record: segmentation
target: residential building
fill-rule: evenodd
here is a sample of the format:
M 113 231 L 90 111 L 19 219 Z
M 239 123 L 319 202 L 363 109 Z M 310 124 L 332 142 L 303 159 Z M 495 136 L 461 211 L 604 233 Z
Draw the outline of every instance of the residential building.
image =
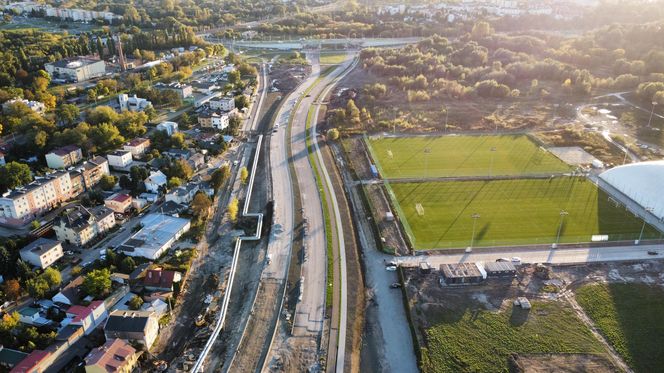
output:
M 65 20 L 70 20 L 76 22 L 89 22 L 95 20 L 103 20 L 111 22 L 112 21 L 123 17 L 110 12 L 102 11 L 98 11 L 82 9 L 64 8 L 55 8 L 47 5 L 44 9 L 47 17 L 53 17 Z
M 82 293 L 80 287 L 83 282 L 83 276 L 78 276 L 71 281 L 62 288 L 51 300 L 56 303 L 67 305 L 72 305 L 78 303 L 80 299 Z
M 205 156 L 200 153 L 196 153 L 189 157 L 188 161 L 191 166 L 194 170 L 201 168 L 205 165 Z
M 105 344 L 92 350 L 85 358 L 85 373 L 131 373 L 136 365 L 139 355 L 136 350 L 125 340 L 115 338 L 107 340 Z
M 165 201 L 171 201 L 179 204 L 188 205 L 193 199 L 199 188 L 198 184 L 189 183 L 173 190 L 165 196 Z
M 111 313 L 108 318 L 104 327 L 105 336 L 107 340 L 118 338 L 142 344 L 148 349 L 152 346 L 158 334 L 159 328 L 158 321 L 152 312 L 116 310 Z
M 167 270 L 157 269 L 151 269 L 153 270 L 148 270 L 143 281 L 143 284 L 147 290 L 154 291 L 173 291 L 173 284 L 181 281 L 181 275 L 179 272 Z
M 80 171 L 76 170 L 69 171 L 69 173 L 72 190 L 71 188 L 71 196 L 77 196 L 85 191 L 85 184 L 84 180 L 83 175 Z
M 10 349 L 0 345 L 0 370 L 5 371 L 9 371 L 28 356 L 28 354 L 17 350 Z
M 235 102 L 234 97 L 229 97 L 225 96 L 223 97 L 217 97 L 210 99 L 209 104 L 210 109 L 215 110 L 219 110 L 227 112 L 233 110 L 235 107 Z
M 133 159 L 131 151 L 125 150 L 117 150 L 112 153 L 107 154 L 108 163 L 110 167 L 121 169 L 126 169 L 133 161 Z
M 11 370 L 10 373 L 39 373 L 43 372 L 47 369 L 50 364 L 52 360 L 50 357 L 51 353 L 46 351 L 38 350 L 34 350 Z
M 135 138 L 123 145 L 123 149 L 127 151 L 131 152 L 133 157 L 139 157 L 143 155 L 149 149 L 150 145 L 150 140 L 146 138 Z
M 143 257 L 154 260 L 158 258 L 164 253 L 185 233 L 190 229 L 190 220 L 159 214 L 149 214 L 141 219 L 142 228 L 121 245 L 117 249 L 129 256 L 136 256 Z
M 193 96 L 193 86 L 186 84 L 177 82 L 173 82 L 168 84 L 162 83 L 158 83 L 154 85 L 154 88 L 158 90 L 169 90 L 174 91 L 178 94 L 180 98 L 184 99 Z
M 63 168 L 67 168 L 76 164 L 83 160 L 82 150 L 78 147 L 73 145 L 68 145 L 63 147 L 56 149 L 46 154 L 45 157 L 48 167 L 56 169 Z
M 41 317 L 39 308 L 27 306 L 22 308 L 18 310 L 19 316 L 19 321 L 25 324 L 32 325 L 39 325 L 38 321 Z
M 82 174 L 84 183 L 86 189 L 90 189 L 96 185 L 101 179 L 105 175 L 110 175 L 109 164 L 106 158 L 100 156 L 96 156 L 91 160 L 84 162 L 80 170 Z
M 10 100 L 9 100 L 2 104 L 3 110 L 9 109 L 13 105 L 20 103 L 26 106 L 33 111 L 37 113 L 42 114 L 46 111 L 46 107 L 44 103 L 38 101 L 34 101 L 20 98 L 15 98 Z
M 32 242 L 20 250 L 20 256 L 23 261 L 29 263 L 34 266 L 44 269 L 50 266 L 63 256 L 63 249 L 60 241 L 53 240 L 44 238 L 40 238 Z
M 45 70 L 55 79 L 62 79 L 69 82 L 80 82 L 102 76 L 106 73 L 106 66 L 104 61 L 93 57 L 74 57 L 70 58 L 66 58 L 55 62 L 45 64 Z
M 111 196 L 105 199 L 104 202 L 105 206 L 117 213 L 124 213 L 130 209 L 132 205 L 132 196 L 122 193 L 116 193 Z
M 147 179 L 143 180 L 147 191 L 156 194 L 160 193 L 161 189 L 166 187 L 168 181 L 166 176 L 163 172 L 159 171 L 152 171 Z
M 105 233 L 113 227 L 116 223 L 113 211 L 106 207 L 100 206 L 94 208 L 88 209 L 82 206 L 77 206 L 67 210 L 64 214 L 54 219 L 53 224 L 53 228 L 58 238 L 58 240 L 81 246 L 85 245 L 96 237 Z
M 223 88 L 223 87 L 214 82 L 202 81 L 196 81 L 192 83 L 193 89 L 193 90 L 208 95 L 206 94 L 211 94 Z
M 221 130 L 227 128 L 230 122 L 230 115 L 227 113 L 222 113 L 215 111 L 207 110 L 198 114 L 198 122 L 202 127 L 211 128 L 215 128 Z
M 31 183 L 23 187 L 8 191 L 0 199 L 0 223 L 13 226 L 21 226 L 27 223 L 40 214 L 50 210 L 73 196 L 71 181 L 68 172 L 62 171 L 58 171 L 36 179 Z
M 192 153 L 190 150 L 182 149 L 170 149 L 166 151 L 161 154 L 169 157 L 170 158 L 175 159 L 188 160 Z
M 104 301 L 102 300 L 94 300 L 88 306 L 75 305 L 71 306 L 66 312 L 66 315 L 72 318 L 70 325 L 82 325 L 85 335 L 88 335 L 102 323 L 108 316 Z
M 121 112 L 122 111 L 143 111 L 148 107 L 153 105 L 149 100 L 143 98 L 139 98 L 135 95 L 133 96 L 129 96 L 126 94 L 121 94 L 117 96 Z
M 168 136 L 172 136 L 173 134 L 178 132 L 178 124 L 174 122 L 166 121 L 160 123 L 156 126 L 156 130 L 162 131 L 166 132 Z

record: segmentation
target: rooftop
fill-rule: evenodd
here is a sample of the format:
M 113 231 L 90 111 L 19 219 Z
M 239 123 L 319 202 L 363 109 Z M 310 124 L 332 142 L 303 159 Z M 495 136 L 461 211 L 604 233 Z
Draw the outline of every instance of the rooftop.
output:
M 174 236 L 190 223 L 190 220 L 159 214 L 147 214 L 141 221 L 142 228 L 120 246 L 121 251 L 132 252 L 138 248 L 149 251 L 157 251 L 174 238 Z
M 88 306 L 84 306 L 76 305 L 70 307 L 66 312 L 70 314 L 74 315 L 72 322 L 79 322 L 89 316 L 94 310 L 103 305 L 104 301 L 99 300 L 91 302 Z
M 38 350 L 34 350 L 24 359 L 13 368 L 9 373 L 24 373 L 33 372 L 35 367 L 43 360 L 51 354 L 45 351 Z
M 126 362 L 129 357 L 136 353 L 136 350 L 127 342 L 121 339 L 110 339 L 103 345 L 92 350 L 85 359 L 86 365 L 95 365 L 104 367 L 108 372 L 118 371 Z
M 68 155 L 73 152 L 79 151 L 82 150 L 78 147 L 74 145 L 69 145 L 59 148 L 55 149 L 50 152 L 55 154 L 59 156 L 63 156 Z
M 120 193 L 116 193 L 106 199 L 106 201 L 114 201 L 120 203 L 124 203 L 129 200 L 131 200 L 131 196 L 126 194 Z
M 149 286 L 163 288 L 171 288 L 176 278 L 177 272 L 168 270 L 155 269 L 153 270 L 148 270 L 145 277 L 143 282 L 145 286 Z
M 135 138 L 129 141 L 125 144 L 127 146 L 134 147 L 142 144 L 146 142 L 149 142 L 149 139 L 138 137 L 140 138 Z
M 482 275 L 478 267 L 475 263 L 456 263 L 452 264 L 440 264 L 440 270 L 445 278 L 452 278 L 475 277 L 481 277 Z
M 71 58 L 66 58 L 58 61 L 52 62 L 51 65 L 61 68 L 79 68 L 95 63 L 102 61 L 92 57 L 69 57 Z
M 146 328 L 149 319 L 152 315 L 152 312 L 142 311 L 116 310 L 110 314 L 104 328 L 105 331 L 127 332 L 143 332 Z
M 40 256 L 52 249 L 60 245 L 60 241 L 43 238 L 40 238 L 25 246 L 20 252 L 25 252 L 30 251 L 39 256 Z

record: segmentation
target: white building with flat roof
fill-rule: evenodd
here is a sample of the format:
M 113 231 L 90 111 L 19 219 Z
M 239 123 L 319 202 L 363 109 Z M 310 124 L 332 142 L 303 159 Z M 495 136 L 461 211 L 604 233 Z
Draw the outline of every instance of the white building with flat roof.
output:
M 88 80 L 92 78 L 103 76 L 106 72 L 106 66 L 104 61 L 93 57 L 73 57 L 64 59 L 54 62 L 45 64 L 45 70 L 50 74 L 52 78 L 58 79 L 62 79 L 73 82 L 80 82 Z
M 178 123 L 169 121 L 165 121 L 160 123 L 156 126 L 156 130 L 163 131 L 167 133 L 170 136 L 178 132 Z
M 60 241 L 42 238 L 40 238 L 29 244 L 20 250 L 20 256 L 22 260 L 35 266 L 44 269 L 50 266 L 63 256 L 63 249 Z
M 141 221 L 142 228 L 121 245 L 117 249 L 129 256 L 142 257 L 154 260 L 158 258 L 164 253 L 185 233 L 190 229 L 190 220 L 159 214 L 147 214 Z
M 143 98 L 139 98 L 135 95 L 129 96 L 126 94 L 121 94 L 117 96 L 121 112 L 122 111 L 142 111 L 146 109 L 150 106 L 153 104 L 148 100 Z
M 133 159 L 131 151 L 125 150 L 117 150 L 113 152 L 108 154 L 107 155 L 107 159 L 110 167 L 120 169 L 124 169 L 133 163 Z

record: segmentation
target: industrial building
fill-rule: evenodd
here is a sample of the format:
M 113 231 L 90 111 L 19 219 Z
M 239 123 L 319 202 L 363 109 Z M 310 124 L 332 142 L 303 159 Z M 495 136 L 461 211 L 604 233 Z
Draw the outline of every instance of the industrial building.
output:
M 486 279 L 487 275 L 482 267 L 476 263 L 456 263 L 452 264 L 441 264 L 440 267 L 441 276 L 440 281 L 441 285 L 467 285 L 478 284 Z
M 512 278 L 512 277 L 516 276 L 517 272 L 516 268 L 512 262 L 506 262 L 488 262 L 483 265 L 485 271 L 488 277 L 508 277 Z
M 118 250 L 129 256 L 133 256 L 142 257 L 154 260 L 158 258 L 164 253 L 185 233 L 190 229 L 190 220 L 179 218 L 161 214 L 148 214 L 140 221 L 143 228 L 118 247 Z
M 63 59 L 52 63 L 45 64 L 45 70 L 55 79 L 61 79 L 70 82 L 80 82 L 88 80 L 92 78 L 103 76 L 106 72 L 106 66 L 104 61 L 96 58 L 88 57 L 75 57 Z

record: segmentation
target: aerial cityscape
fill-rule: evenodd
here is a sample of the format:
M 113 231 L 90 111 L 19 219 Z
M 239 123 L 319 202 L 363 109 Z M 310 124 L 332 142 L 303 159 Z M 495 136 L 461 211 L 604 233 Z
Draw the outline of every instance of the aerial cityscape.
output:
M 401 2 L 370 0 L 65 0 L 5 1 L 0 8 L 0 373 L 113 372 L 369 372 L 422 373 L 664 372 L 664 0 L 410 0 Z

